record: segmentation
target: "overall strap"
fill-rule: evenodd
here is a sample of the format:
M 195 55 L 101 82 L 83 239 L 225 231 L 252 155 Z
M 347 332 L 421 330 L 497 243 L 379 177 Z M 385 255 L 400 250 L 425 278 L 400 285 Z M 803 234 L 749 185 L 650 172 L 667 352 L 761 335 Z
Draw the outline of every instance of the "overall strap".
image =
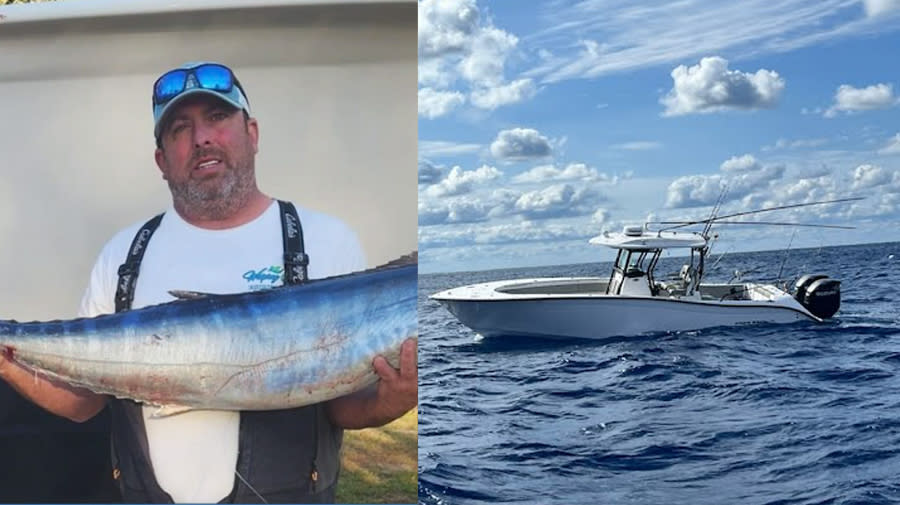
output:
M 134 296 L 134 292 L 141 262 L 145 252 L 148 241 L 160 224 L 163 212 L 148 221 L 139 229 L 134 238 L 125 261 L 118 269 L 118 279 L 115 300 L 115 313 L 130 310 Z
M 293 204 L 289 202 L 278 200 L 280 211 L 282 227 L 284 256 L 283 255 L 285 272 L 284 285 L 302 284 L 308 280 L 307 266 L 309 262 L 308 256 L 305 252 L 302 227 L 296 210 Z
M 285 275 L 284 280 L 284 285 L 294 285 L 308 282 L 308 269 L 309 257 L 305 252 L 302 227 L 299 217 L 293 204 L 282 200 L 278 200 L 282 224 Z M 318 457 L 319 417 L 321 406 L 317 404 L 313 406 L 315 410 L 313 428 L 313 450 L 311 462 L 310 481 L 310 492 L 315 493 L 318 479 Z
M 108 406 L 111 413 L 111 452 L 114 471 L 113 476 L 118 482 L 124 501 L 132 503 L 171 503 L 172 499 L 156 482 L 152 474 L 142 413 L 140 404 L 127 399 L 112 399 Z M 147 221 L 135 234 L 124 263 L 118 269 L 118 279 L 115 300 L 115 313 L 131 310 L 138 275 L 143 257 L 150 239 L 160 224 L 163 212 Z M 131 449 L 120 454 L 119 449 L 127 448 Z

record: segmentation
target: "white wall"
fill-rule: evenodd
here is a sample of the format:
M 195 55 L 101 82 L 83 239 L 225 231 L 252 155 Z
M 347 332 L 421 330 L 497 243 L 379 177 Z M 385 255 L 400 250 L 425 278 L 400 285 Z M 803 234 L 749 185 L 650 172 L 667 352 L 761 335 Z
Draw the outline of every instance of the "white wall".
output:
M 0 318 L 21 320 L 67 318 L 75 314 L 90 268 L 102 244 L 121 227 L 146 218 L 170 205 L 168 191 L 154 163 L 150 94 L 153 81 L 161 72 L 188 61 L 213 60 L 231 65 L 244 86 L 261 131 L 257 173 L 261 188 L 269 194 L 339 216 L 357 230 L 373 266 L 416 249 L 416 5 L 412 2 L 321 5 L 290 2 L 284 5 L 232 8 L 187 12 L 110 14 L 115 0 L 66 0 L 47 4 L 0 7 L 0 185 Z M 76 4 L 94 8 L 88 17 L 75 17 L 69 9 Z

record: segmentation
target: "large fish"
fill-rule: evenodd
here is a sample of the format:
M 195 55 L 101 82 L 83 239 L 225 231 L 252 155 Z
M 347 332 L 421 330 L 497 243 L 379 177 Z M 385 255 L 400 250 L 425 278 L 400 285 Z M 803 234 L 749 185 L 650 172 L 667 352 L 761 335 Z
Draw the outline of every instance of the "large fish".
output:
M 396 368 L 402 341 L 417 336 L 417 252 L 388 264 L 372 270 L 250 293 L 219 295 L 173 292 L 180 300 L 115 314 L 61 321 L 31 322 L 0 321 L 0 351 L 29 369 L 86 389 L 159 406 L 157 417 L 192 409 L 265 410 L 295 407 L 328 400 L 359 390 L 378 381 L 371 362 L 380 353 Z

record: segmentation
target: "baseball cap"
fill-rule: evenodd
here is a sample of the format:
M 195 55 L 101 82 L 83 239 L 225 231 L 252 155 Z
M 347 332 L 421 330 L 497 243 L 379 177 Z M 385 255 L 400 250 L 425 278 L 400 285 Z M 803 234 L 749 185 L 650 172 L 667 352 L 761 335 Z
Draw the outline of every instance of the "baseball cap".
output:
M 237 108 L 250 113 L 249 102 L 239 82 L 231 69 L 222 64 L 213 62 L 190 62 L 162 74 L 153 85 L 153 92 L 154 136 L 159 139 L 160 131 L 166 115 L 170 111 L 185 97 L 201 93 L 214 96 Z

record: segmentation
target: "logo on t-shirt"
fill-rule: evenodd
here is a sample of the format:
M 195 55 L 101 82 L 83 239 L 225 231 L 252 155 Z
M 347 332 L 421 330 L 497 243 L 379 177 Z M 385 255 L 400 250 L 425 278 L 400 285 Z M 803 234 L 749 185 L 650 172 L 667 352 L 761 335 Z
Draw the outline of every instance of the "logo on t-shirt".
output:
M 248 290 L 252 290 L 266 289 L 270 288 L 277 284 L 282 278 L 284 270 L 282 266 L 274 265 L 254 270 L 249 270 L 243 274 L 243 278 L 248 282 Z

